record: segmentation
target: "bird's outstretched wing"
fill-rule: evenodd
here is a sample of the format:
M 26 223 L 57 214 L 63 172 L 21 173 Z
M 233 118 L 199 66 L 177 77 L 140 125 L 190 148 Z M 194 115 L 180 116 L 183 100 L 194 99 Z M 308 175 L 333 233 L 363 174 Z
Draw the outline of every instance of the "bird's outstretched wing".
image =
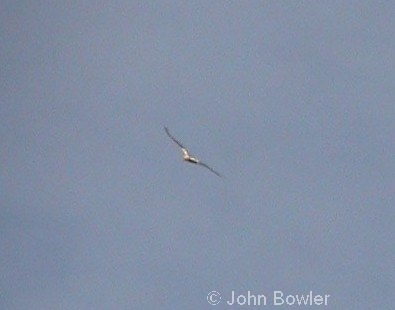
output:
M 196 163 L 208 169 L 215 174 L 220 177 L 221 177 L 223 176 L 216 171 L 206 164 L 200 161 L 197 162 L 199 163 Z
M 167 127 L 164 127 L 164 129 L 166 133 L 177 145 L 183 149 L 186 149 L 182 144 L 171 135 Z

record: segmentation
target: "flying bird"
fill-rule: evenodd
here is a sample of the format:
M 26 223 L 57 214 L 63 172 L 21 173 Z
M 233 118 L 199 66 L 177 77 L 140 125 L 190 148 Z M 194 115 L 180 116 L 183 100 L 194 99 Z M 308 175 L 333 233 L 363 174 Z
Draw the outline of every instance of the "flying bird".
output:
M 220 177 L 222 177 L 219 173 L 206 164 L 202 162 L 198 159 L 190 155 L 190 154 L 186 148 L 176 139 L 171 135 L 167 127 L 164 127 L 164 129 L 167 135 L 180 147 L 183 154 L 183 158 L 185 162 L 186 160 L 187 162 L 200 165 L 208 169 L 215 174 Z

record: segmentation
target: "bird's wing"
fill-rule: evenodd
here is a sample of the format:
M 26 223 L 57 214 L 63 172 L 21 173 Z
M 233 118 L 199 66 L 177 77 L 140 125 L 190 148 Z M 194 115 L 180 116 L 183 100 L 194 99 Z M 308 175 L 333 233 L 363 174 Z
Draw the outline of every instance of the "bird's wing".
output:
M 187 149 L 177 140 L 171 135 L 167 127 L 164 127 L 164 129 L 167 135 L 180 147 L 185 150 Z
M 206 168 L 208 169 L 215 174 L 220 177 L 221 177 L 223 176 L 216 171 L 206 164 L 200 161 L 198 161 L 197 164 L 201 165 Z

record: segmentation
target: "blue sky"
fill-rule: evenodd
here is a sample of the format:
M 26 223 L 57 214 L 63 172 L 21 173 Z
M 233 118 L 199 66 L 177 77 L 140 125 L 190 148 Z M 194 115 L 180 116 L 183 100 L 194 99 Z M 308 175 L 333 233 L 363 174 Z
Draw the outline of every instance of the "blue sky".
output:
M 395 158 L 395 56 L 395 4 L 388 2 L 358 1 L 125 1 L 65 2 L 37 1 L 29 3 L 2 1 L 0 13 L 0 144 L 0 212 L 0 308 L 13 309 L 213 309 L 206 299 L 210 290 L 221 293 L 220 309 L 233 308 L 226 304 L 233 290 L 236 295 L 263 294 L 269 297 L 265 308 L 273 308 L 272 291 L 281 291 L 285 294 L 330 294 L 328 309 L 356 309 L 389 308 L 395 288 L 394 251 Z M 163 131 L 165 125 L 192 153 L 226 176 L 222 180 L 204 168 L 183 163 L 180 152 Z

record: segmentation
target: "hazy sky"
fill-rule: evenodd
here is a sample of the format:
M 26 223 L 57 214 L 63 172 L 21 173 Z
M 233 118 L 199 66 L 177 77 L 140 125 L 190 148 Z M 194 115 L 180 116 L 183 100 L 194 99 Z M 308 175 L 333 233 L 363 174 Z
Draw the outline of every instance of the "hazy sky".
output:
M 0 309 L 233 309 L 226 303 L 232 295 L 265 294 L 268 308 L 283 309 L 273 304 L 273 291 L 282 291 L 286 295 L 330 294 L 327 309 L 390 309 L 395 289 L 395 157 L 395 2 L 377 1 L 24 1 L 1 1 L 0 10 L 0 301 Z M 204 168 L 183 163 L 180 151 L 163 131 L 165 125 L 190 151 L 224 175 L 223 180 Z M 219 291 L 222 301 L 215 307 L 206 302 L 208 292 Z

